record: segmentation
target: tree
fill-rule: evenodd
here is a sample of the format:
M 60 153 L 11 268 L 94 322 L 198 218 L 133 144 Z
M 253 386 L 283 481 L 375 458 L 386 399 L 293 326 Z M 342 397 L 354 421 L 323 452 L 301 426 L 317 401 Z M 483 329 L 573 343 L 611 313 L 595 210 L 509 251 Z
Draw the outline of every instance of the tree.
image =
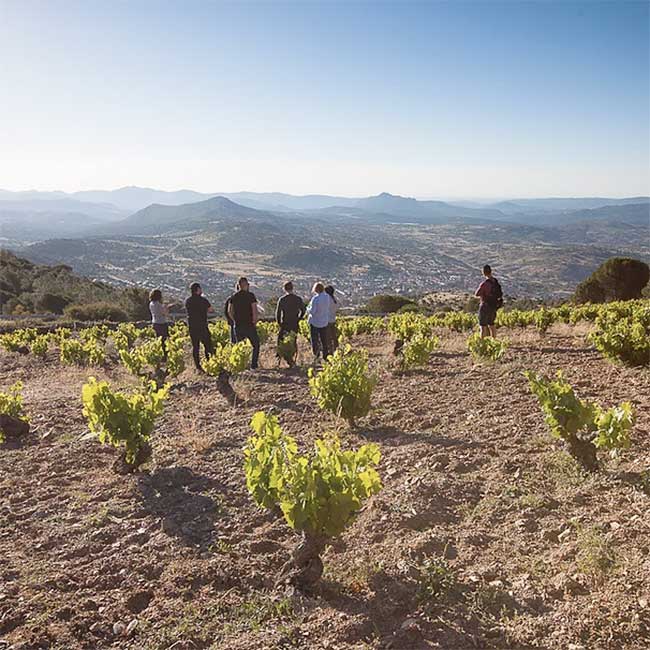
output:
M 58 314 L 62 314 L 65 308 L 70 302 L 70 300 L 62 296 L 51 293 L 44 293 L 41 295 L 36 297 L 34 304 L 37 311 L 42 312 L 46 312 Z
M 403 309 L 405 306 L 410 305 L 417 307 L 417 303 L 413 300 L 404 296 L 399 295 L 381 294 L 372 297 L 366 304 L 366 311 L 370 313 L 393 313 Z
M 574 297 L 575 302 L 580 303 L 588 302 L 597 303 L 619 300 L 639 299 L 650 278 L 650 267 L 645 262 L 629 258 L 621 258 L 615 257 L 606 261 L 590 276 L 578 285 Z
M 123 309 L 107 302 L 98 302 L 86 304 L 75 304 L 69 305 L 65 308 L 64 312 L 67 317 L 73 320 L 84 321 L 100 321 L 123 322 L 128 320 L 128 315 Z

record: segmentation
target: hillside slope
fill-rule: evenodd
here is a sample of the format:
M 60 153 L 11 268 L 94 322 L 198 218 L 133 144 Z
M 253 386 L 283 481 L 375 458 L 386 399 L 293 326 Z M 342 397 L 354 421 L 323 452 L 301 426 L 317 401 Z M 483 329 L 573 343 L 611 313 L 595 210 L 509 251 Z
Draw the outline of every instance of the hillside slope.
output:
M 370 501 L 351 528 L 326 551 L 323 583 L 308 595 L 274 588 L 275 577 L 297 539 L 279 519 L 254 507 L 245 487 L 241 448 L 249 434 L 248 422 L 255 411 L 275 407 L 286 431 L 306 450 L 325 431 L 341 427 L 333 418 L 315 412 L 304 370 L 277 369 L 270 347 L 264 350 L 260 372 L 244 374 L 235 385 L 244 402 L 231 409 L 218 394 L 214 381 L 186 373 L 172 395 L 153 437 L 155 463 L 142 473 L 121 478 L 110 469 L 116 452 L 86 437 L 79 395 L 88 370 L 62 369 L 52 356 L 44 362 L 0 352 L 0 391 L 16 380 L 24 380 L 26 407 L 33 415 L 34 435 L 22 446 L 0 448 L 0 637 L 18 650 L 39 648 L 149 650 L 387 649 L 454 648 L 587 648 L 633 650 L 645 647 L 650 631 L 648 540 L 650 533 L 650 488 L 646 480 L 650 450 L 650 374 L 609 364 L 584 343 L 585 330 L 556 326 L 545 338 L 529 332 L 514 334 L 504 363 L 475 366 L 464 351 L 464 337 L 447 333 L 427 369 L 395 377 L 388 368 L 392 343 L 382 336 L 361 338 L 354 343 L 368 348 L 380 378 L 372 412 L 355 432 L 340 429 L 344 447 L 375 441 L 380 447 L 383 490 Z M 639 415 L 631 449 L 597 475 L 585 476 L 548 433 L 541 414 L 520 372 L 528 367 L 549 373 L 562 368 L 581 396 L 609 405 L 631 399 Z M 123 386 L 135 382 L 113 364 L 92 373 Z
M 128 291 L 75 274 L 69 266 L 61 264 L 52 266 L 35 264 L 4 249 L 0 249 L 0 314 L 6 312 L 10 313 L 17 308 L 22 312 L 60 312 L 64 305 L 71 303 L 82 304 L 104 301 L 123 306 L 133 317 L 142 312 L 142 301 L 135 291 Z M 78 252 L 81 244 L 72 240 L 71 246 Z M 54 304 L 60 304 L 62 308 L 52 310 Z M 146 316 L 146 303 L 144 304 Z

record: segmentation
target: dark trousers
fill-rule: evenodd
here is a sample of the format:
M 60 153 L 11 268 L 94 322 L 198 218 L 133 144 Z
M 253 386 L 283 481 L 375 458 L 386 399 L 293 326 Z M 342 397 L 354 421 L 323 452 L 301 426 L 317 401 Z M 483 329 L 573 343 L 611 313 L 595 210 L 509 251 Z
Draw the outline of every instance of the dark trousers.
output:
M 283 324 L 279 324 L 278 342 L 284 339 L 287 334 L 294 333 L 297 335 L 299 334 L 299 327 L 297 326 Z
M 167 358 L 167 349 L 166 342 L 169 337 L 169 326 L 167 323 L 161 324 L 155 323 L 152 325 L 157 337 L 162 338 L 162 348 L 165 361 Z
M 312 351 L 316 357 L 322 349 L 323 359 L 327 359 L 329 355 L 328 334 L 328 326 L 320 328 L 310 325 L 311 337 Z
M 210 357 L 212 353 L 211 339 L 209 330 L 207 326 L 202 328 L 190 329 L 189 333 L 192 344 L 192 351 L 195 367 L 199 370 L 201 367 L 199 353 L 200 345 L 203 344 L 206 359 Z
M 258 366 L 258 364 L 260 349 L 260 342 L 257 330 L 255 325 L 249 326 L 241 326 L 235 325 L 235 336 L 238 343 L 248 339 L 253 347 L 251 364 L 251 368 L 255 370 Z
M 338 330 L 335 322 L 328 324 L 328 349 L 331 355 L 337 350 L 338 346 Z

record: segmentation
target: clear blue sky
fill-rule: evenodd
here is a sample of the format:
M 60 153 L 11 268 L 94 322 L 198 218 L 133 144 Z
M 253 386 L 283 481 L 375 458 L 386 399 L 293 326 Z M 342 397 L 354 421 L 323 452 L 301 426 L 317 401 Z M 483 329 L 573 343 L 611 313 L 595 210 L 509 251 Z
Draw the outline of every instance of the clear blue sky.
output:
M 0 9 L 0 187 L 74 190 L 135 185 L 215 191 L 253 190 L 364 195 L 385 191 L 414 196 L 462 197 L 632 195 L 650 193 L 650 5 L 646 2 L 469 2 L 280 3 L 43 1 L 1 0 Z

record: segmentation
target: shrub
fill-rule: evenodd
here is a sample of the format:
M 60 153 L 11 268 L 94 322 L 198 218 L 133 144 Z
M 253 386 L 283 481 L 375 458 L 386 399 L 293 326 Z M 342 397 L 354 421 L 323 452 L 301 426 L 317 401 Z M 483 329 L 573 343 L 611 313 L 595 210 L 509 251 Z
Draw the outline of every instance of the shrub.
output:
M 42 358 L 46 357 L 49 346 L 50 336 L 48 335 L 39 335 L 31 342 L 30 347 L 30 352 L 35 356 Z
M 216 348 L 211 356 L 203 362 L 202 366 L 207 375 L 218 377 L 225 371 L 232 376 L 240 373 L 247 369 L 250 364 L 252 356 L 252 346 L 250 341 L 246 340 L 238 343 L 222 345 Z
M 260 342 L 261 345 L 265 344 L 268 340 L 278 336 L 279 330 L 279 326 L 277 322 L 273 321 L 259 321 L 256 326 L 257 331 Z
M 431 320 L 442 326 L 446 327 L 454 331 L 460 332 L 469 331 L 473 329 L 476 323 L 476 316 L 474 315 L 463 312 L 457 312 L 451 311 L 442 316 L 434 317 Z
M 530 389 L 537 398 L 551 433 L 567 443 L 570 454 L 588 470 L 597 469 L 596 449 L 609 450 L 614 456 L 630 446 L 630 432 L 634 423 L 634 411 L 629 401 L 605 411 L 598 404 L 581 400 L 576 396 L 572 387 L 563 377 L 563 373 L 559 370 L 554 381 L 527 370 L 524 374 L 529 381 Z
M 507 341 L 490 337 L 481 337 L 480 333 L 476 332 L 467 339 L 467 347 L 473 358 L 479 361 L 490 361 L 495 362 L 501 359 L 507 350 L 508 345 Z
M 154 338 L 154 333 L 152 329 L 146 328 L 138 328 L 132 323 L 121 323 L 116 329 L 112 331 L 110 335 L 113 340 L 115 347 L 118 352 L 122 350 L 128 350 L 134 345 L 137 340 L 141 339 Z
M 339 333 L 342 338 L 350 338 L 353 336 L 364 334 L 371 334 L 383 331 L 385 328 L 385 323 L 384 318 L 365 316 L 350 318 L 341 318 L 337 320 L 337 326 Z
M 413 300 L 404 296 L 398 295 L 381 294 L 372 297 L 367 303 L 365 308 L 368 313 L 378 313 L 383 314 L 396 312 L 408 305 L 415 306 L 417 309 L 417 303 Z
M 128 316 L 125 310 L 113 304 L 105 302 L 96 302 L 85 304 L 73 304 L 66 307 L 64 311 L 65 316 L 72 320 L 83 321 L 98 321 L 123 322 L 128 320 Z
M 607 260 L 588 278 L 578 285 L 575 293 L 574 300 L 579 303 L 587 302 L 598 303 L 615 300 L 627 300 L 641 298 L 642 292 L 650 279 L 650 267 L 644 262 L 635 259 L 614 257 Z
M 51 293 L 44 293 L 36 297 L 34 304 L 35 309 L 40 312 L 48 312 L 56 314 L 62 314 L 65 308 L 70 304 L 70 300 L 63 296 Z
M 643 308 L 639 307 L 637 313 L 631 316 L 621 316 L 614 310 L 604 312 L 596 318 L 594 331 L 590 332 L 589 339 L 604 356 L 610 359 L 617 360 L 632 366 L 645 366 L 650 365 L 650 307 Z
M 32 328 L 27 328 L 25 329 L 19 329 L 12 332 L 0 335 L 0 346 L 9 352 L 28 352 L 32 343 L 38 336 L 37 330 Z
M 23 404 L 22 391 L 23 385 L 20 381 L 12 385 L 7 392 L 0 392 L 0 415 L 4 415 L 25 422 L 29 422 L 29 417 L 23 412 Z M 0 427 L 0 443 L 4 442 L 5 436 L 4 430 Z
M 77 339 L 69 338 L 64 338 L 59 341 L 60 358 L 61 363 L 65 365 L 102 365 L 105 360 L 105 351 L 103 346 L 96 341 L 92 340 L 83 343 Z
M 350 425 L 354 425 L 355 419 L 365 416 L 370 410 L 372 392 L 377 382 L 377 377 L 368 372 L 368 357 L 365 351 L 352 351 L 350 345 L 339 349 L 324 362 L 322 370 L 316 374 L 313 368 L 309 368 L 309 383 L 312 395 L 317 399 L 319 407 L 342 417 L 348 421 Z
M 420 313 L 420 308 L 418 304 L 414 302 L 410 302 L 401 306 L 397 311 L 397 313 Z
M 310 326 L 305 319 L 299 321 L 299 334 L 304 337 L 307 341 L 311 341 L 311 333 Z
M 418 314 L 407 313 L 405 314 L 395 314 L 391 316 L 388 322 L 388 331 L 401 341 L 408 341 L 416 335 L 429 336 L 433 333 L 434 321 Z
M 167 354 L 167 360 L 165 357 L 161 338 L 152 338 L 129 350 L 123 348 L 119 350 L 120 359 L 129 372 L 141 378 L 146 382 L 155 381 L 161 384 L 169 377 L 176 377 L 185 370 L 184 353 L 185 338 L 177 335 L 168 337 L 166 342 Z
M 433 352 L 439 346 L 439 339 L 436 337 L 429 337 L 421 334 L 417 334 L 406 343 L 402 349 L 402 367 L 405 369 L 426 366 Z
M 216 349 L 221 346 L 227 345 L 231 342 L 230 327 L 226 320 L 219 320 L 209 324 L 209 330 L 213 349 Z
M 308 456 L 300 456 L 294 439 L 283 433 L 276 416 L 258 412 L 252 417 L 251 426 L 255 434 L 249 438 L 244 449 L 244 467 L 248 489 L 256 503 L 261 507 L 271 509 L 279 507 L 288 525 L 303 535 L 301 542 L 281 572 L 281 578 L 303 587 L 313 584 L 322 576 L 323 566 L 320 557 L 328 540 L 344 531 L 368 497 L 381 490 L 381 482 L 376 469 L 380 459 L 380 452 L 376 444 L 365 444 L 357 450 L 343 451 L 336 435 L 316 441 L 314 453 Z
M 93 325 L 95 326 L 83 328 L 79 332 L 79 339 L 84 342 L 92 341 L 99 343 L 104 344 L 110 333 L 109 328 L 105 325 Z
M 556 318 L 554 312 L 543 307 L 535 312 L 534 319 L 535 325 L 540 333 L 545 334 L 550 326 L 555 322 Z
M 164 401 L 168 394 L 168 386 L 158 389 L 153 382 L 145 388 L 130 394 L 113 391 L 106 381 L 98 382 L 91 376 L 82 389 L 83 415 L 87 418 L 90 431 L 97 436 L 102 444 L 110 444 L 116 447 L 125 446 L 125 462 L 136 467 L 143 451 L 148 442 L 156 419 L 162 412 Z
M 279 360 L 284 360 L 290 367 L 294 367 L 297 353 L 297 335 L 294 331 L 286 334 L 278 341 L 276 354 Z

